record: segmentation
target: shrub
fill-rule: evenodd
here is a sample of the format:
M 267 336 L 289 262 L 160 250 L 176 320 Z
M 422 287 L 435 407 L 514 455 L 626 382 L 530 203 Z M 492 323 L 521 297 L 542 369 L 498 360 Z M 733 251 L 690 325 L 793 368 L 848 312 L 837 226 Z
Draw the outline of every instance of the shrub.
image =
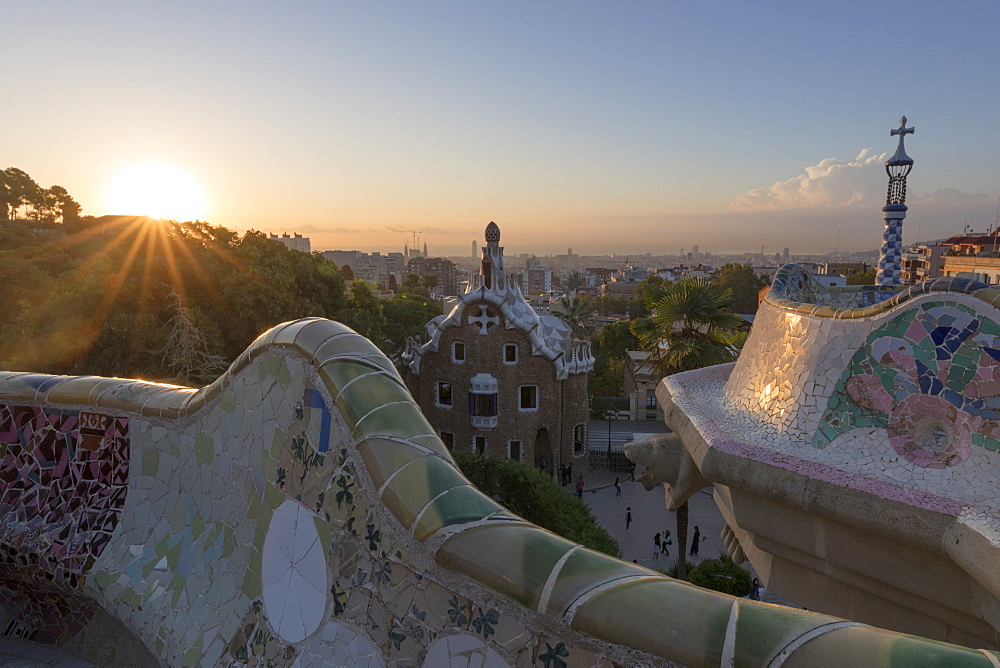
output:
M 514 513 L 533 523 L 569 540 L 614 557 L 621 557 L 620 546 L 603 527 L 599 526 L 590 510 L 583 501 L 567 493 L 548 476 L 533 466 L 504 458 L 488 457 L 469 451 L 457 451 L 452 454 L 465 476 L 482 491 Z
M 704 559 L 693 568 L 689 570 L 689 581 L 698 586 L 740 597 L 746 596 L 750 592 L 751 580 L 750 573 L 733 562 L 728 555 L 720 554 L 719 559 Z

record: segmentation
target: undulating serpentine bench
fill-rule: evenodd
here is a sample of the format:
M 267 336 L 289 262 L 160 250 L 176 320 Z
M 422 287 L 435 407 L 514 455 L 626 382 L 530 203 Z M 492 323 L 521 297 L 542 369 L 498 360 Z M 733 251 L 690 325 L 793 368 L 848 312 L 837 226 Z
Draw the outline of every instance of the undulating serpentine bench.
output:
M 708 591 L 582 548 L 513 515 L 468 483 L 409 395 L 392 364 L 371 342 L 338 323 L 307 318 L 277 326 L 257 339 L 215 383 L 198 390 L 131 380 L 0 372 L 2 563 L 0 573 L 1 652 L 47 652 L 41 644 L 97 665 L 453 665 L 471 662 L 491 666 L 738 665 L 997 666 L 997 655 L 874 628 L 803 610 L 784 608 Z

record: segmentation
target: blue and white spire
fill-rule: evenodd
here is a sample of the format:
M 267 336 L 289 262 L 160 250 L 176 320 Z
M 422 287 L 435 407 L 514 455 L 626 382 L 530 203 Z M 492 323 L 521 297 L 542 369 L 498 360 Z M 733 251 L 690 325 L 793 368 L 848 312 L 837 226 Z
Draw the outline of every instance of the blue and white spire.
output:
M 906 188 L 906 178 L 912 168 L 914 161 L 905 153 L 904 142 L 905 135 L 914 133 L 914 127 L 906 128 L 907 117 L 903 116 L 900 121 L 900 127 L 890 131 L 890 136 L 899 136 L 899 142 L 895 153 L 885 164 L 889 180 L 886 204 L 883 208 L 883 216 L 885 224 L 879 262 L 876 277 L 876 285 L 899 285 L 901 276 L 902 240 L 902 228 L 907 209 L 905 204 Z

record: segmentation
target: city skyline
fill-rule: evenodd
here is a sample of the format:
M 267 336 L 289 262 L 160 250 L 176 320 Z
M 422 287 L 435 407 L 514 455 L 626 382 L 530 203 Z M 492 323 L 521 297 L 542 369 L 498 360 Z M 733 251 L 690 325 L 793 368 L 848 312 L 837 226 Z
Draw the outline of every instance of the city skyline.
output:
M 109 210 L 108 191 L 121 174 L 138 164 L 161 164 L 190 177 L 205 198 L 203 219 L 241 231 L 298 232 L 311 237 L 314 249 L 400 250 L 416 229 L 438 255 L 465 256 L 487 222 L 497 220 L 514 248 L 531 247 L 541 253 L 673 253 L 696 244 L 716 254 L 790 248 L 799 253 L 866 250 L 878 247 L 886 179 L 882 163 L 896 145 L 888 133 L 905 113 L 916 130 L 906 146 L 914 160 L 905 243 L 995 226 L 1000 188 L 1000 133 L 984 111 L 997 108 L 1000 49 L 990 34 L 1000 16 L 996 3 L 962 3 L 943 12 L 933 3 L 677 6 L 582 3 L 365 5 L 162 4 L 66 3 L 6 5 L 13 60 L 10 89 L 18 92 L 0 135 L 0 167 L 19 167 L 44 186 L 62 184 L 92 215 L 152 213 Z

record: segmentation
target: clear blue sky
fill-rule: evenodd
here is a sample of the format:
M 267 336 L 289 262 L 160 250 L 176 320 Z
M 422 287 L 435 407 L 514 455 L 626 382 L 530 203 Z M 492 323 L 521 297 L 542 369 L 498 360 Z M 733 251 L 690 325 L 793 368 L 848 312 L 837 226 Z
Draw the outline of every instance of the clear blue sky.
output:
M 44 185 L 61 184 L 78 197 L 87 213 L 140 213 L 108 210 L 107 184 L 130 164 L 154 161 L 182 169 L 200 183 L 208 202 L 207 219 L 239 230 L 304 231 L 318 248 L 398 249 L 415 228 L 436 253 L 465 253 L 490 219 L 499 223 L 510 251 L 667 252 L 697 245 L 718 252 L 790 246 L 794 252 L 833 249 L 840 228 L 842 248 L 875 248 L 879 245 L 886 175 L 877 156 L 896 147 L 889 133 L 903 113 L 917 129 L 906 145 L 916 164 L 911 176 L 906 241 L 959 232 L 964 222 L 982 229 L 994 224 L 1000 185 L 1000 38 L 1000 2 L 861 2 L 294 2 L 0 2 L 5 49 L 5 107 L 0 120 L 0 167 L 19 166 Z

